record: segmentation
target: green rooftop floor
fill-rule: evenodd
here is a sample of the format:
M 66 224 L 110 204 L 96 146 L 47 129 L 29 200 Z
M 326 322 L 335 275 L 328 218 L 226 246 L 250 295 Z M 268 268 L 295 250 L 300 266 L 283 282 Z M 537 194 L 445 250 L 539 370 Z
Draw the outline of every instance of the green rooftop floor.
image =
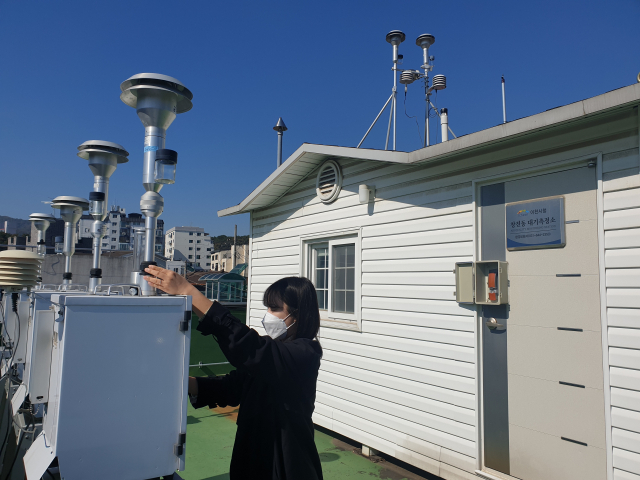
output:
M 237 408 L 194 409 L 189 405 L 187 424 L 186 469 L 179 475 L 185 480 L 229 480 L 229 469 L 236 429 Z M 425 473 L 424 477 L 408 471 L 399 466 L 383 460 L 377 463 L 354 452 L 356 447 L 316 429 L 315 440 L 322 464 L 324 480 L 357 479 L 422 480 L 439 478 Z M 191 364 L 225 362 L 226 360 L 215 341 L 210 337 L 204 337 L 195 330 L 198 320 L 195 315 L 192 322 Z M 190 369 L 190 376 L 223 375 L 233 369 L 229 364 Z M 231 312 L 240 320 L 245 321 L 245 311 L 236 310 Z
M 229 469 L 236 429 L 235 421 L 238 409 L 233 407 L 212 409 L 203 408 L 196 410 L 189 405 L 187 425 L 186 468 L 180 475 L 184 480 L 229 480 Z M 414 474 L 398 466 L 385 461 L 376 463 L 354 452 L 355 447 L 316 429 L 315 440 L 322 464 L 324 480 L 357 479 L 423 480 L 438 478 L 431 476 L 427 477 Z

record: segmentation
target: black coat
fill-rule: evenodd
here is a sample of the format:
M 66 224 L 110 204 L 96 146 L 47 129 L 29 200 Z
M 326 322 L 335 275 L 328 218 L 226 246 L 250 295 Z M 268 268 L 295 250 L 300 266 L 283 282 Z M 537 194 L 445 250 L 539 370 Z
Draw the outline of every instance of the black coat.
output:
M 230 480 L 322 480 L 321 464 L 314 440 L 314 428 L 312 420 L 315 399 L 316 385 L 322 350 L 317 340 L 303 339 L 276 341 L 267 336 L 262 336 L 233 317 L 226 308 L 215 301 L 213 305 L 196 328 L 204 335 L 214 335 L 230 364 L 237 368 L 228 375 L 217 377 L 198 377 L 198 396 L 194 407 L 240 406 L 237 422 L 237 430 L 230 468 Z

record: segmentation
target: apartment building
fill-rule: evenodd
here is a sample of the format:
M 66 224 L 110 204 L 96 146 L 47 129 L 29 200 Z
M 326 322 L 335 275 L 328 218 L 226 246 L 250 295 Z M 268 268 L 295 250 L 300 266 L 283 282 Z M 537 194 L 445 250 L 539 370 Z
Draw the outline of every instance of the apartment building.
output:
M 211 261 L 210 257 L 213 249 L 212 241 L 210 235 L 204 231 L 202 227 L 173 227 L 166 232 L 165 237 L 165 248 L 166 256 L 172 261 L 184 261 L 193 266 L 208 270 L 211 269 Z
M 223 272 L 229 272 L 238 265 L 247 264 L 249 260 L 249 245 L 238 245 L 236 246 L 231 246 L 231 249 L 212 253 L 211 256 L 211 270 Z M 246 277 L 246 272 L 242 274 Z M 235 255 L 235 263 L 233 260 Z

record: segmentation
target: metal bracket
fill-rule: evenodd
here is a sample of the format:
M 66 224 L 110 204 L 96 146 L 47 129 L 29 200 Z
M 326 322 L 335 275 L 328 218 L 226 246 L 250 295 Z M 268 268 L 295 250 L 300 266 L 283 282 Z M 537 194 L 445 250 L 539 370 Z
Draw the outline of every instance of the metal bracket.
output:
M 189 325 L 190 319 L 191 321 L 192 312 L 190 311 L 185 311 L 184 314 L 184 318 L 180 323 L 179 327 L 179 331 L 185 332 L 188 331 Z
M 174 455 L 179 456 L 183 455 L 184 451 L 184 446 L 186 442 L 186 433 L 180 433 L 178 437 L 178 443 L 174 445 Z
M 59 322 L 63 320 L 64 318 L 64 308 L 62 305 L 54 304 L 49 305 L 49 309 L 53 311 L 57 316 L 55 319 L 55 321 Z

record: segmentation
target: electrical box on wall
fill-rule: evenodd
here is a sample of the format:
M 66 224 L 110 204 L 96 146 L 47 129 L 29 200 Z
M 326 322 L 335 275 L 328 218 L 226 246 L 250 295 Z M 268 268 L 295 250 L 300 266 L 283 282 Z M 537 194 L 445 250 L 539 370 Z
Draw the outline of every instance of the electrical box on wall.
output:
M 454 269 L 456 286 L 456 300 L 458 303 L 469 304 L 475 303 L 475 297 L 474 293 L 475 289 L 474 280 L 474 262 L 460 262 L 455 264 L 455 271 Z
M 475 263 L 475 303 L 483 305 L 499 305 L 508 303 L 508 263 L 501 261 L 479 261 Z
M 508 304 L 508 262 L 498 261 L 479 261 L 477 262 L 462 262 L 456 263 L 454 272 L 456 284 L 456 302 L 464 304 L 495 305 Z

